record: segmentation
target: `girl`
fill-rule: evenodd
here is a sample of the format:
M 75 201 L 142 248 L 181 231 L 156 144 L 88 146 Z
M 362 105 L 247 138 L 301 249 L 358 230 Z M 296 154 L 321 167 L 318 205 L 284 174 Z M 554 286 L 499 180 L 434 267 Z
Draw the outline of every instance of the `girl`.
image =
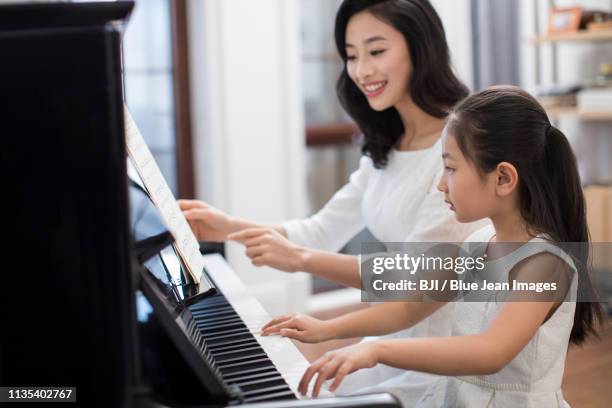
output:
M 336 254 L 353 236 L 365 227 L 381 242 L 461 241 L 484 224 L 460 224 L 448 210 L 436 185 L 442 170 L 440 134 L 448 111 L 469 92 L 452 71 L 445 35 L 440 18 L 427 0 L 345 0 L 336 14 L 335 37 L 337 49 L 345 64 L 337 83 L 339 101 L 363 132 L 363 156 L 358 170 L 351 175 L 349 183 L 334 195 L 324 208 L 310 218 L 268 226 L 229 216 L 199 201 L 180 201 L 181 206 L 196 236 L 202 240 L 224 240 L 228 238 L 242 242 L 247 248 L 246 253 L 256 266 L 266 265 L 285 271 L 306 271 L 322 278 L 359 288 L 360 282 L 358 257 Z M 351 391 L 399 375 L 398 386 L 406 400 L 415 401 L 429 385 L 433 376 L 380 366 L 352 377 L 345 385 Z M 445 336 L 450 334 L 452 310 L 450 304 L 412 328 L 396 335 L 402 337 L 425 336 Z
M 483 253 L 488 255 L 493 242 L 529 242 L 498 265 L 495 259 L 486 263 L 501 269 L 508 280 L 533 281 L 532 271 L 553 271 L 551 280 L 559 285 L 553 297 L 502 302 L 463 303 L 457 310 L 452 337 L 442 338 L 387 340 L 365 343 L 328 353 L 309 367 L 300 383 L 300 391 L 305 393 L 312 378 L 317 375 L 312 395 L 317 395 L 324 381 L 333 378 L 330 390 L 335 390 L 348 373 L 380 363 L 400 368 L 453 376 L 438 380 L 423 396 L 416 406 L 438 406 L 555 407 L 568 406 L 562 397 L 561 384 L 568 341 L 579 344 L 594 330 L 596 320 L 601 320 L 601 311 L 597 303 L 575 302 L 578 287 L 582 296 L 591 296 L 592 290 L 586 269 L 586 254 L 572 259 L 550 242 L 588 242 L 584 200 L 574 155 L 564 135 L 550 123 L 544 110 L 529 94 L 515 87 L 493 87 L 473 95 L 458 105 L 448 119 L 443 140 L 443 156 L 445 172 L 438 185 L 460 223 L 489 217 L 493 224 L 475 233 L 469 240 L 483 243 Z M 278 333 L 305 341 L 322 341 L 328 339 L 387 333 L 415 323 L 440 307 L 440 303 L 386 303 L 325 322 L 302 316 L 276 318 L 264 327 L 264 334 Z M 521 300 L 518 294 L 511 293 L 512 300 Z

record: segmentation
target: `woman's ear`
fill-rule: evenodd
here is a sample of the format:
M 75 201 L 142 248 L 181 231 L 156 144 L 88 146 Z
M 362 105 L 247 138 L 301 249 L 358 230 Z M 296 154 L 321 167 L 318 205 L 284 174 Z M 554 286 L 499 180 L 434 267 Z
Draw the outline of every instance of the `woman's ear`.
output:
M 507 196 L 517 189 L 518 181 L 518 173 L 514 165 L 507 162 L 502 162 L 497 165 L 495 172 L 496 182 L 495 186 L 496 192 L 499 196 Z

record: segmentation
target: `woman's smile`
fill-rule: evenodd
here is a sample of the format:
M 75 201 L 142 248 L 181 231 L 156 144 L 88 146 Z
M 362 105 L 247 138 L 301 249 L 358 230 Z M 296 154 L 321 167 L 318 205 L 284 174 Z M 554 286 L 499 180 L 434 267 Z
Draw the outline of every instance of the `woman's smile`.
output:
M 364 92 L 368 98 L 373 98 L 383 93 L 387 84 L 387 81 L 379 81 L 375 82 L 372 82 L 362 85 L 362 88 Z

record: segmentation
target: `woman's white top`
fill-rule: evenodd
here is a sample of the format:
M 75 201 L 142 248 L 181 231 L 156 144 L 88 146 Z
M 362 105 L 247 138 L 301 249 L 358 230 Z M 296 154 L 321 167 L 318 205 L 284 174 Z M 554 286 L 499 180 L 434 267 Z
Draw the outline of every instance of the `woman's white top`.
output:
M 500 371 L 491 375 L 440 378 L 422 397 L 415 406 L 420 407 L 524 407 L 528 408 L 545 407 L 570 407 L 564 400 L 561 388 L 566 355 L 574 319 L 576 301 L 564 301 L 550 318 L 540 326 L 535 335 L 513 360 Z M 571 283 L 565 299 L 576 299 L 577 287 L 577 274 L 575 266 L 570 257 L 560 249 L 542 238 L 534 238 L 530 242 L 537 242 L 537 245 L 524 245 L 512 253 L 500 259 L 487 263 L 487 269 L 496 268 L 495 276 L 508 282 L 510 272 L 515 265 L 528 258 L 542 252 L 552 253 L 569 265 L 573 271 Z M 504 303 L 496 301 L 493 295 L 488 301 L 458 303 L 452 331 L 452 336 L 470 335 L 484 332 L 496 317 Z M 489 225 L 469 238 L 471 242 L 489 242 L 496 232 Z
M 366 226 L 380 242 L 462 242 L 472 233 L 485 224 L 481 223 L 462 224 L 456 221 L 454 214 L 444 202 L 444 195 L 436 188 L 443 173 L 442 150 L 441 139 L 430 148 L 414 151 L 402 151 L 394 150 L 390 152 L 387 166 L 382 169 L 376 169 L 368 156 L 361 157 L 359 168 L 350 177 L 350 181 L 336 193 L 320 211 L 308 218 L 289 221 L 283 224 L 289 239 L 302 246 L 330 251 L 338 251 L 352 238 Z
M 488 221 L 464 224 L 457 221 L 454 214 L 444 202 L 444 195 L 436 188 L 443 173 L 442 144 L 440 139 L 431 148 L 414 151 L 391 150 L 387 166 L 377 170 L 369 157 L 363 156 L 360 161 L 359 169 L 351 175 L 349 183 L 339 190 L 319 212 L 309 218 L 289 221 L 283 224 L 289 239 L 302 246 L 330 251 L 337 251 L 366 226 L 380 242 L 462 242 L 472 233 L 488 223 Z M 438 377 L 433 375 L 395 369 L 381 365 L 356 372 L 345 379 L 337 394 L 349 394 L 400 376 L 401 399 L 408 406 L 419 398 Z M 452 328 L 453 305 L 449 304 L 415 326 L 391 336 L 396 338 L 449 336 Z

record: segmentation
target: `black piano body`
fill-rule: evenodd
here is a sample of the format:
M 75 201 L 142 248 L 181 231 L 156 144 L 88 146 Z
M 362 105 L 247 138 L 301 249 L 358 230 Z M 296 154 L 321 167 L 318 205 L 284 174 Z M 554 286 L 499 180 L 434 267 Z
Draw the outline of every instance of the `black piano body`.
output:
M 219 288 L 204 293 L 190 279 L 174 250 L 172 237 L 161 225 L 138 237 L 139 209 L 151 206 L 144 188 L 127 175 L 121 61 L 121 30 L 134 4 L 130 2 L 15 4 L 0 6 L 0 76 L 2 131 L 0 146 L 0 185 L 3 189 L 2 204 L 4 247 L 2 253 L 3 278 L 0 313 L 0 387 L 76 387 L 76 402 L 66 406 L 106 407 L 185 406 L 293 406 L 300 407 L 397 406 L 396 400 L 387 394 L 298 401 L 232 305 Z

